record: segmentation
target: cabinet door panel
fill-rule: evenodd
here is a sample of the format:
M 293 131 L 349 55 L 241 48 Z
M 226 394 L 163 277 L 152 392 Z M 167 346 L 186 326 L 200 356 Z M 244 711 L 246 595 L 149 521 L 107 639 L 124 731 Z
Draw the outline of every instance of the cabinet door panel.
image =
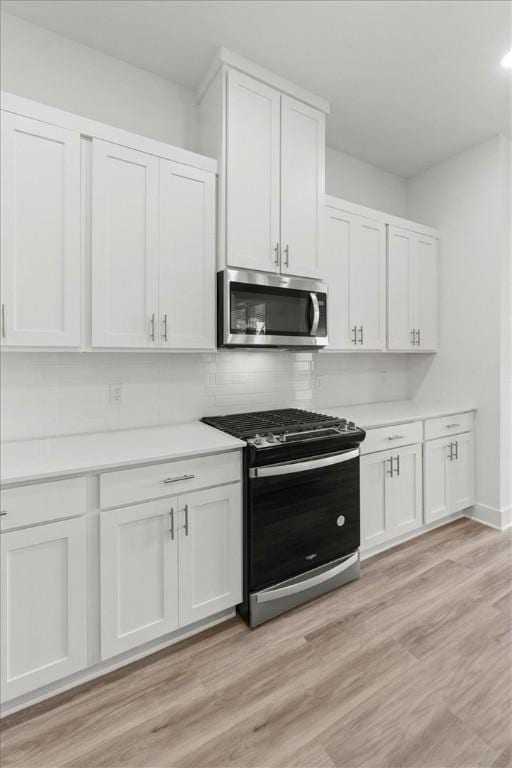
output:
M 1 131 L 2 135 L 2 266 L 3 344 L 17 346 L 80 346 L 80 138 L 77 133 L 13 114 L 2 113 Z
M 154 344 L 153 338 L 152 315 L 157 320 L 157 273 L 158 159 L 146 154 L 102 141 L 93 140 L 92 205 L 92 346 L 123 347 L 148 347 Z
M 422 523 L 422 445 L 414 445 L 402 448 L 396 451 L 393 456 L 394 470 L 393 477 L 388 478 L 386 490 L 387 494 L 386 505 L 389 511 L 391 529 L 393 537 L 397 537 L 419 528 Z
M 101 513 L 100 521 L 101 595 L 101 657 L 105 659 L 173 631 L 178 625 L 177 508 L 176 499 L 166 499 Z M 174 510 L 174 520 L 175 530 L 173 539 L 171 510 Z
M 86 534 L 84 517 L 1 534 L 2 585 L 1 664 L 2 700 L 11 699 L 78 671 L 86 665 Z
M 240 483 L 182 495 L 179 498 L 180 513 L 179 566 L 180 599 L 179 603 L 180 627 L 235 605 L 241 601 L 241 534 L 241 492 Z
M 419 329 L 420 350 L 435 350 L 437 346 L 437 241 L 433 238 L 420 235 L 415 235 L 415 327 Z
M 447 516 L 451 511 L 451 487 L 450 468 L 451 462 L 449 458 L 451 439 L 442 439 L 426 442 L 424 446 L 424 513 L 425 523 L 429 523 Z
M 391 456 L 391 451 L 362 456 L 360 460 L 361 530 L 361 546 L 362 550 L 370 549 L 386 541 L 390 536 L 390 525 L 389 514 L 386 504 L 386 479 L 389 468 L 389 460 Z
M 353 247 L 350 260 L 350 327 L 356 327 L 357 349 L 372 350 L 380 350 L 385 348 L 386 340 L 385 336 L 386 268 L 385 225 L 360 217 L 354 217 L 354 230 Z
M 325 162 L 325 117 L 323 113 L 283 94 L 281 98 L 281 221 L 282 271 L 291 275 L 320 277 L 320 233 L 321 209 L 323 205 Z
M 474 496 L 473 486 L 474 482 L 473 467 L 473 436 L 471 432 L 453 437 L 452 441 L 455 445 L 453 451 L 454 458 L 450 463 L 450 469 L 452 476 L 452 503 L 454 512 L 460 511 L 472 505 L 474 501 L 473 494 Z
M 226 258 L 228 265 L 261 270 L 273 271 L 277 269 L 275 248 L 279 240 L 280 134 L 280 93 L 262 83 L 231 69 L 227 76 L 227 124 L 226 211 Z
M 159 299 L 160 345 L 176 348 L 213 348 L 215 327 L 214 308 L 215 284 L 215 178 L 212 174 L 168 161 L 160 160 L 160 176 Z
M 387 325 L 388 339 L 388 349 L 393 350 L 407 350 L 414 349 L 412 332 L 415 327 L 414 322 L 414 290 L 414 235 L 410 232 L 389 225 L 388 232 L 388 294 L 387 309 L 388 321 Z
M 354 347 L 349 322 L 349 290 L 350 256 L 353 245 L 353 217 L 349 214 L 330 208 L 326 208 L 324 214 L 324 225 L 322 235 L 321 262 L 321 271 L 323 279 L 327 281 L 329 290 L 328 297 L 328 327 L 329 349 L 349 349 Z

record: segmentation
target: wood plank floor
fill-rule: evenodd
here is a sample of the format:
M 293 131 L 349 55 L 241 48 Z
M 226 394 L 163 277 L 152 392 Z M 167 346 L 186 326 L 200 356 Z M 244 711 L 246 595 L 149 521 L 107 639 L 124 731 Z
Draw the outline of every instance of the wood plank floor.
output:
M 462 519 L 363 563 L 362 579 L 252 631 L 237 619 L 61 697 L 4 720 L 1 735 L 1 766 L 147 767 L 300 766 L 306 768 L 361 767 L 504 768 L 511 765 L 512 726 L 511 535 Z

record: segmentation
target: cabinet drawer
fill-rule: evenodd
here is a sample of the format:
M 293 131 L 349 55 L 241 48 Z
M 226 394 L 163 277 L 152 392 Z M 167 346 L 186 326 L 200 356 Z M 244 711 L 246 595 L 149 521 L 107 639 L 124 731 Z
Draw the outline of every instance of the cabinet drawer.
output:
M 473 428 L 473 412 L 462 413 L 433 419 L 429 419 L 425 421 L 425 440 L 430 440 L 459 433 L 471 431 Z
M 100 475 L 100 507 L 106 508 L 134 503 L 141 501 L 174 495 L 192 490 L 239 481 L 241 477 L 241 465 L 240 452 L 227 453 L 188 459 L 184 459 L 136 468 L 111 472 Z
M 423 439 L 422 421 L 409 423 L 371 429 L 367 431 L 365 439 L 361 445 L 361 454 L 367 454 L 411 444 L 421 443 Z
M 84 514 L 86 509 L 86 495 L 85 478 L 82 477 L 10 488 L 2 489 L 1 494 L 1 510 L 7 514 L 1 516 L 1 530 L 5 531 L 13 528 L 47 522 L 53 520 L 72 517 Z

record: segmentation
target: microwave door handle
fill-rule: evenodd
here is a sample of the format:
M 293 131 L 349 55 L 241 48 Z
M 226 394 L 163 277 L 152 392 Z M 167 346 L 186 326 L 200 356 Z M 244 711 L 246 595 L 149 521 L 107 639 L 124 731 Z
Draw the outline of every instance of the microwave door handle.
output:
M 319 306 L 318 297 L 315 292 L 310 292 L 310 298 L 312 303 L 313 309 L 313 320 L 310 331 L 310 336 L 316 336 L 320 319 L 320 310 Z

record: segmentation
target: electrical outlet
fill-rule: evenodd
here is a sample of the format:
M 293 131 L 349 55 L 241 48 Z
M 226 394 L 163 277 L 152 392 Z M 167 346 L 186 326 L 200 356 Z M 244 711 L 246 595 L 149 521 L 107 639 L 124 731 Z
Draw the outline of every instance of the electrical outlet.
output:
M 122 401 L 122 384 L 111 384 L 109 388 L 109 399 L 111 404 L 118 403 Z

